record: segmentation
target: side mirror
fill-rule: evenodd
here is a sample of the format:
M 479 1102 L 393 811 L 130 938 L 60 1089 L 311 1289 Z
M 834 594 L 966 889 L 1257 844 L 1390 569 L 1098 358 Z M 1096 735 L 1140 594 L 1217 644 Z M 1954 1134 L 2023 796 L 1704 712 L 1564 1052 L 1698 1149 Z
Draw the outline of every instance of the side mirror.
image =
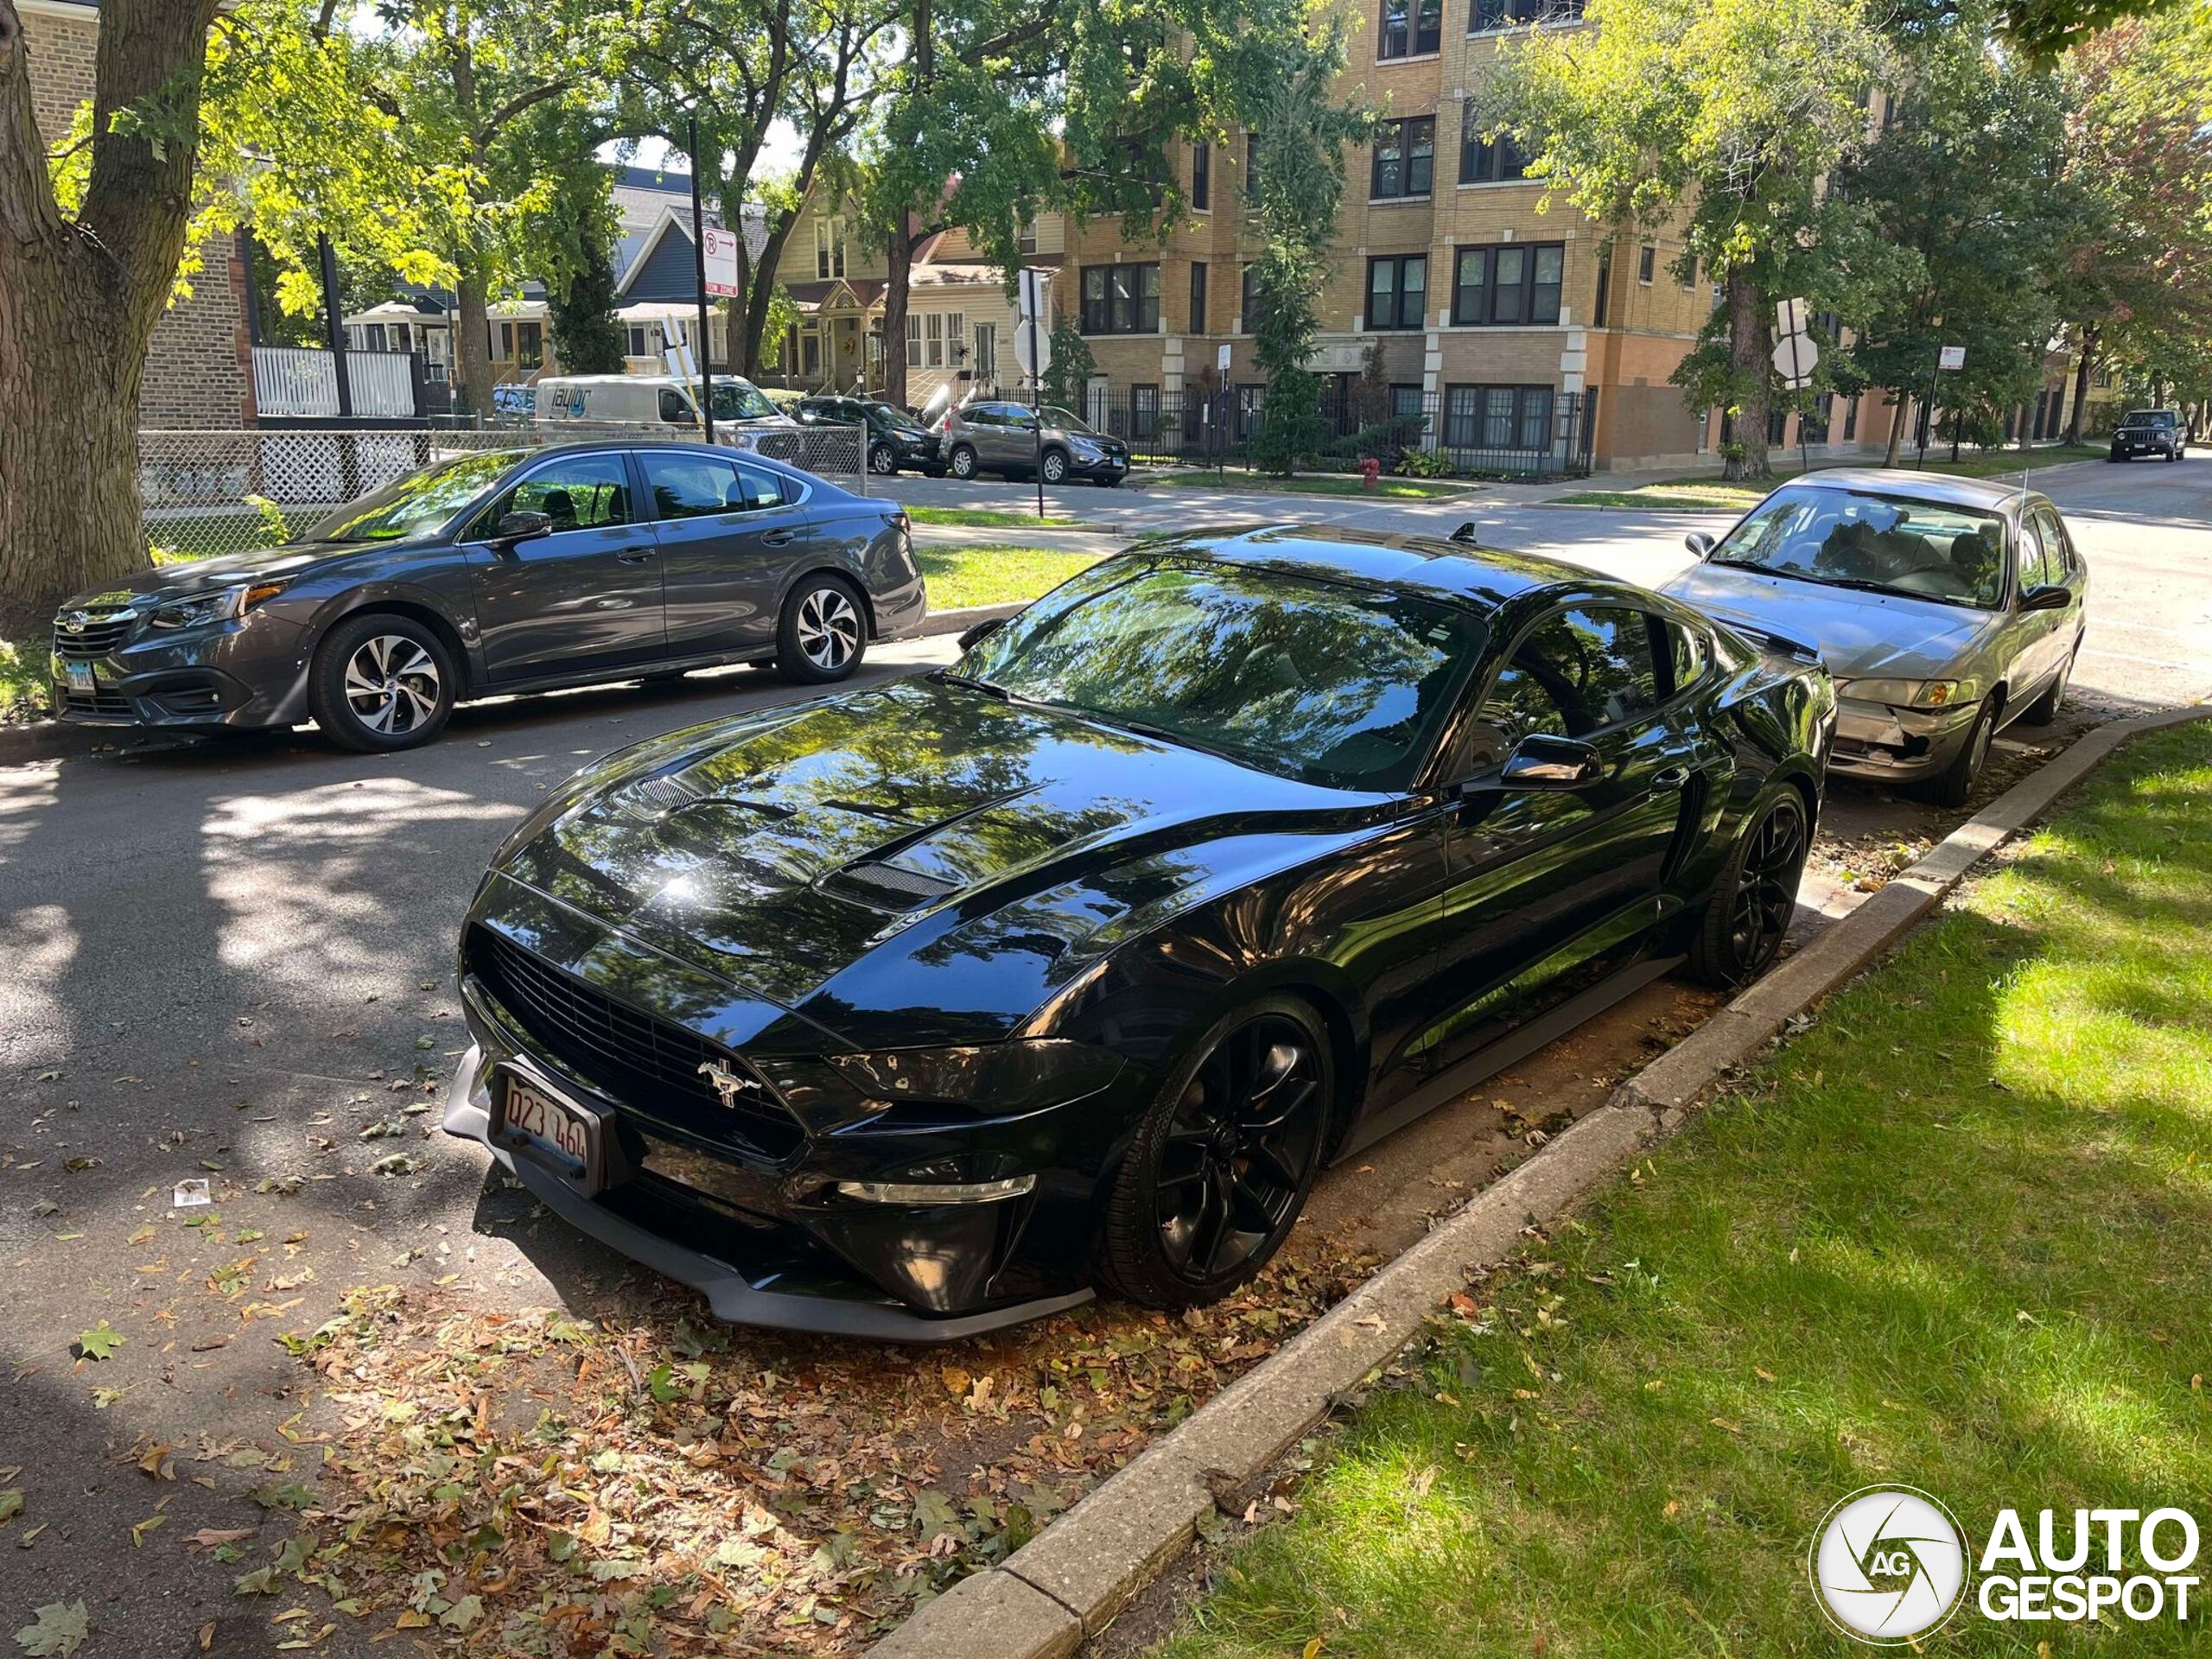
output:
M 1505 762 L 1498 779 L 1503 787 L 1534 790 L 1573 791 L 1593 785 L 1602 779 L 1604 768 L 1596 749 L 1586 741 L 1534 733 L 1520 741 Z
M 507 512 L 499 519 L 493 533 L 487 540 L 495 547 L 506 549 L 524 541 L 546 536 L 551 532 L 553 521 L 550 515 L 542 512 Z
M 2055 611 L 2066 609 L 2073 601 L 2070 590 L 2063 586 L 2056 584 L 2043 584 L 2030 588 L 2024 592 L 2019 601 L 2019 609 L 2024 612 Z
M 958 635 L 956 642 L 962 652 L 969 650 L 1002 628 L 1008 619 L 1000 617 L 986 619 L 974 625 Z
M 1701 561 L 1708 556 L 1715 544 L 1713 537 L 1708 533 L 1702 531 L 1693 531 L 1685 537 L 1685 545 L 1689 551 Z

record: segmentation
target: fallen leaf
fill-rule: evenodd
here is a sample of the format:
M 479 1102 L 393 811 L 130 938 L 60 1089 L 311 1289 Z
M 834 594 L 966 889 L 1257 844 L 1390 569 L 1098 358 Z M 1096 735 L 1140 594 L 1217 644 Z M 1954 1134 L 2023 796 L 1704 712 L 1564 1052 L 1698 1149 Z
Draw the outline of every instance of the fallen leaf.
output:
M 124 1334 L 115 1332 L 104 1318 L 94 1328 L 81 1332 L 77 1339 L 76 1347 L 81 1357 L 97 1362 L 107 1360 L 127 1339 Z
M 81 1599 L 69 1604 L 55 1603 L 35 1610 L 35 1623 L 15 1632 L 15 1642 L 35 1659 L 67 1659 L 87 1639 L 91 1626 L 86 1606 Z

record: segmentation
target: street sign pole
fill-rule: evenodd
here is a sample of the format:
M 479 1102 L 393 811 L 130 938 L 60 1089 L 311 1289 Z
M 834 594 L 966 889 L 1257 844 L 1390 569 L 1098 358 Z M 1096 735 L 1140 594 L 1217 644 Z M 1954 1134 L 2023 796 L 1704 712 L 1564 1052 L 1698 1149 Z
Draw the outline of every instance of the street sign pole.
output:
M 1805 338 L 1802 333 L 1792 332 L 1789 335 L 1792 379 L 1802 391 L 1808 378 L 1808 372 L 1800 367 L 1799 345 Z M 1806 431 L 1808 413 L 1802 409 L 1798 415 L 1798 431 L 1801 455 L 1801 476 L 1810 472 Z
M 711 408 L 711 362 L 709 303 L 706 283 L 705 243 L 700 180 L 701 161 L 696 116 L 695 111 L 688 118 L 688 139 L 691 168 L 691 211 L 695 251 L 695 270 L 698 288 L 697 317 L 699 335 L 696 353 L 699 378 L 699 411 L 704 442 L 714 443 L 714 419 Z
M 1033 309 L 1024 318 L 1024 326 L 1028 334 L 1030 355 L 1034 367 L 1032 375 L 1035 475 L 1037 493 L 1037 515 L 1041 521 L 1046 515 L 1044 493 L 1041 385 L 1042 360 L 1039 356 L 1037 346 L 1038 318 Z
M 1046 302 L 1048 276 L 1042 269 L 1026 269 L 1018 273 L 1018 359 L 1031 378 L 1034 444 L 1033 461 L 1037 493 L 1037 514 L 1041 520 L 1046 514 L 1043 467 L 1042 374 L 1049 361 L 1050 341 L 1039 334 Z

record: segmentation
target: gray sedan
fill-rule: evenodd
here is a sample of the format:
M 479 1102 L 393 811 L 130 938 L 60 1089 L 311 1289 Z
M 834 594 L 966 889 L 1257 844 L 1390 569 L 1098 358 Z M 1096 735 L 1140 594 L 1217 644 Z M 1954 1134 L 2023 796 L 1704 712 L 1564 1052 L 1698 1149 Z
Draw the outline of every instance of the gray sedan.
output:
M 906 512 L 763 458 L 687 443 L 590 443 L 454 456 L 388 485 L 316 524 L 297 543 L 159 568 L 65 604 L 54 620 L 50 669 L 56 709 L 67 720 L 128 726 L 246 730 L 295 724 L 310 715 L 333 741 L 369 752 L 406 748 L 435 737 L 457 700 L 643 677 L 670 677 L 709 664 L 766 660 L 803 683 L 842 680 L 857 668 L 869 641 L 913 633 L 926 606 Z
M 1688 538 L 1700 563 L 1662 585 L 1662 591 L 1726 621 L 1816 649 L 1836 682 L 1840 718 L 1829 765 L 1845 774 L 1920 785 L 1943 804 L 1964 804 L 1999 730 L 2016 720 L 2043 725 L 2056 718 L 2083 634 L 2088 569 L 2050 500 L 2018 486 L 1898 471 L 1833 469 L 1778 488 L 1716 543 L 1700 532 Z

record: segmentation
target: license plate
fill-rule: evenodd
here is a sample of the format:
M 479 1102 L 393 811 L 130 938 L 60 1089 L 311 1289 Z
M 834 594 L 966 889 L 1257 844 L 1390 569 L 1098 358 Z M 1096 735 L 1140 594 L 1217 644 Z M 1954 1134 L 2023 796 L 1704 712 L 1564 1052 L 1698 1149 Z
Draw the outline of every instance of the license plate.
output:
M 510 1142 L 540 1152 L 586 1193 L 595 1192 L 601 1182 L 600 1116 L 509 1070 L 499 1073 L 502 1136 Z
M 64 664 L 68 689 L 73 691 L 91 694 L 97 691 L 93 664 L 88 662 L 68 662 Z

